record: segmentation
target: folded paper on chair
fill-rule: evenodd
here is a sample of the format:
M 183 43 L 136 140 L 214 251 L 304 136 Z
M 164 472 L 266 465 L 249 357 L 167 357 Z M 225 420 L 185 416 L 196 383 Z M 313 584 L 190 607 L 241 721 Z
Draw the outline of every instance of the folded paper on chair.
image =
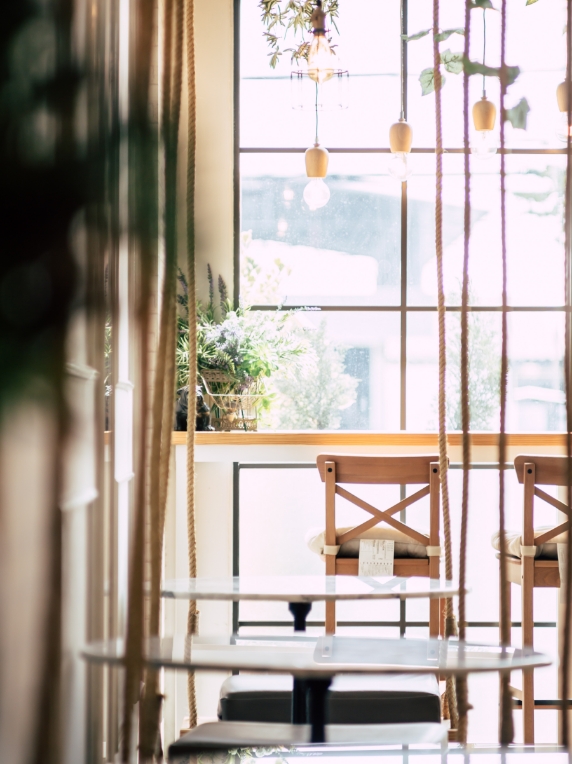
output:
M 359 576 L 393 576 L 393 571 L 394 549 L 395 544 L 393 540 L 375 539 L 361 539 L 359 546 Z

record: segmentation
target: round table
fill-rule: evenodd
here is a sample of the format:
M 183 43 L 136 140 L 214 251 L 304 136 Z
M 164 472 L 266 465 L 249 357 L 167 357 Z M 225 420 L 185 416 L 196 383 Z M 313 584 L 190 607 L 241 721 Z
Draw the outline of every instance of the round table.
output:
M 258 601 L 286 601 L 294 618 L 294 631 L 305 631 L 307 616 L 314 601 L 330 601 L 381 600 L 420 598 L 441 599 L 459 594 L 458 585 L 450 581 L 417 577 L 310 576 L 265 576 L 255 577 L 239 576 L 241 577 L 180 579 L 168 580 L 162 583 L 162 596 L 166 598 L 195 600 Z
M 149 666 L 173 669 L 223 671 L 237 670 L 289 674 L 303 682 L 308 698 L 308 712 L 312 742 L 323 742 L 325 738 L 326 695 L 333 676 L 340 674 L 430 673 L 445 676 L 494 671 L 503 672 L 549 665 L 552 661 L 546 656 L 531 650 L 434 639 L 393 639 L 327 636 L 311 641 L 301 641 L 293 637 L 290 642 L 235 638 L 233 645 L 223 638 L 207 638 L 200 636 L 149 639 L 144 650 L 144 660 Z M 82 651 L 83 657 L 92 662 L 123 664 L 124 657 L 123 639 L 90 644 Z

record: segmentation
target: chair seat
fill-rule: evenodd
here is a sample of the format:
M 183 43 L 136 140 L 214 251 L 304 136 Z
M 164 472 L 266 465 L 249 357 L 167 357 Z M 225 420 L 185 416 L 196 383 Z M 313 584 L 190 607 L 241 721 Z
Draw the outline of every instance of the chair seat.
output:
M 537 546 L 537 550 L 534 559 L 554 560 L 558 560 L 557 543 L 566 543 L 567 539 L 567 533 L 562 533 L 545 543 Z M 511 556 L 520 559 L 521 553 L 522 538 L 520 531 L 512 531 L 508 530 L 505 534 L 506 548 L 506 553 Z M 497 531 L 492 537 L 491 542 L 494 549 L 500 552 L 500 535 Z M 536 539 L 539 536 L 555 526 L 544 526 L 534 529 L 534 535 Z
M 360 539 L 374 539 L 391 540 L 395 541 L 394 552 L 394 558 L 427 558 L 427 550 L 425 546 L 399 530 L 386 526 L 381 525 L 370 529 L 362 533 L 357 537 L 341 545 L 336 558 L 359 558 L 359 545 Z M 325 543 L 325 530 L 312 528 L 306 533 L 306 542 L 311 551 L 318 555 L 323 556 L 323 550 Z M 336 528 L 336 538 L 344 533 L 351 530 L 353 526 Z
M 419 722 L 439 722 L 441 717 L 439 687 L 436 677 L 429 675 L 408 675 L 374 676 L 344 675 L 333 678 L 328 700 L 328 720 L 330 724 L 393 724 Z M 230 721 L 289 723 L 291 716 L 292 678 L 288 675 L 240 674 L 226 679 L 221 688 L 218 712 L 219 719 Z

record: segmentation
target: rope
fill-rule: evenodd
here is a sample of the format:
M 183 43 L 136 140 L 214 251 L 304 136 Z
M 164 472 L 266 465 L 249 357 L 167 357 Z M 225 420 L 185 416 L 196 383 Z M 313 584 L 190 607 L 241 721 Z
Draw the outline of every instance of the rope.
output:
M 182 0 L 166 0 L 164 4 L 164 27 L 165 31 L 163 73 L 162 133 L 164 150 L 165 203 L 164 210 L 165 265 L 153 403 L 153 425 L 150 472 L 150 539 L 151 561 L 151 593 L 149 619 L 149 635 L 157 638 L 160 634 L 161 600 L 160 596 L 165 520 L 169 475 L 171 440 L 175 402 L 176 295 L 177 251 L 177 166 L 183 58 Z M 159 676 L 157 669 L 148 669 L 146 673 L 145 696 L 141 714 L 140 737 L 140 750 L 142 759 L 151 758 L 156 748 L 159 732 L 161 697 L 158 692 Z
M 145 540 L 145 518 L 147 495 L 147 485 L 149 381 L 149 346 L 151 282 L 156 255 L 156 132 L 149 118 L 150 71 L 152 62 L 149 53 L 153 46 L 155 13 L 154 0 L 141 0 L 138 7 L 138 33 L 136 37 L 132 118 L 134 166 L 138 175 L 134 187 L 135 209 L 135 226 L 138 233 L 138 251 L 140 255 L 140 301 L 138 305 L 138 327 L 140 339 L 139 400 L 140 443 L 136 475 L 133 529 L 128 588 L 124 695 L 120 760 L 125 763 L 130 761 L 130 751 L 133 705 L 138 701 L 142 670 L 142 660 L 144 625 L 143 615 L 144 611 L 143 591 Z
M 196 165 L 196 91 L 195 68 L 194 17 L 194 0 L 187 0 L 186 31 L 187 74 L 188 78 L 187 195 L 187 266 L 189 321 L 189 384 L 187 434 L 187 515 L 189 576 L 194 579 L 197 574 L 195 513 L 195 455 L 194 451 L 195 435 L 195 389 L 197 372 L 196 347 L 196 291 L 195 268 L 195 187 Z M 188 672 L 188 685 L 189 721 L 191 728 L 197 725 L 197 711 L 194 673 Z M 195 601 L 191 601 L 189 605 L 187 631 L 190 636 L 198 632 L 198 614 Z
M 572 171 L 571 156 L 572 152 L 570 130 L 567 128 L 567 155 L 565 209 L 565 272 L 564 276 L 565 290 L 565 303 L 567 310 L 565 316 L 565 351 L 564 356 L 566 411 L 567 484 L 567 502 L 569 506 L 572 498 L 572 445 L 571 441 L 572 419 L 572 399 L 570 362 L 571 322 L 570 308 L 571 304 L 570 283 L 571 252 L 572 198 Z M 570 598 L 572 575 L 571 519 L 568 515 L 568 538 L 566 562 L 565 601 L 564 641 L 562 656 L 561 675 L 562 697 L 568 699 L 570 693 L 569 689 L 571 622 L 572 608 Z M 572 4 L 567 2 L 567 63 L 566 76 L 567 102 L 567 121 L 568 127 L 572 122 L 572 88 L 571 71 L 572 67 L 570 46 L 572 42 Z M 565 711 L 560 714 L 562 727 L 561 731 L 562 743 L 567 749 L 569 744 L 569 714 Z
M 501 611 L 500 636 L 502 645 L 510 645 L 511 635 L 507 596 L 507 562 L 505 532 L 505 474 L 504 465 L 506 461 L 506 411 L 508 364 L 507 347 L 507 255 L 506 232 L 506 202 L 505 131 L 506 65 L 506 0 L 502 0 L 501 9 L 501 60 L 500 83 L 500 112 L 501 116 L 500 129 L 501 161 L 500 179 L 501 189 L 501 232 L 502 254 L 502 327 L 501 350 L 500 399 L 499 473 L 499 532 L 500 554 L 500 599 Z M 500 679 L 500 743 L 505 746 L 513 742 L 514 728 L 512 714 L 512 701 L 509 685 L 509 673 L 502 673 Z
M 433 0 L 433 35 L 434 77 L 436 124 L 436 195 L 435 220 L 435 235 L 437 270 L 438 301 L 439 351 L 439 396 L 438 409 L 439 431 L 439 464 L 441 485 L 445 550 L 445 568 L 447 580 L 452 580 L 453 574 L 450 515 L 449 504 L 446 414 L 446 338 L 443 269 L 442 195 L 443 174 L 442 165 L 442 122 L 440 56 L 437 36 L 439 28 L 439 0 Z M 447 695 L 452 727 L 456 728 L 458 724 L 455 684 L 453 678 L 447 678 Z M 456 636 L 457 631 L 452 599 L 448 598 L 446 602 L 445 637 Z
M 461 312 L 461 412 L 463 436 L 462 441 L 462 455 L 463 465 L 461 523 L 459 564 L 459 640 L 466 640 L 466 571 L 469 483 L 471 455 L 469 431 L 470 427 L 469 374 L 469 328 L 468 324 L 469 264 L 471 225 L 469 129 L 469 76 L 465 70 L 463 80 L 464 171 L 465 181 L 464 212 L 464 244 Z M 466 745 L 468 728 L 468 712 L 469 711 L 467 676 L 457 677 L 456 686 L 459 718 L 458 731 L 458 741 Z M 465 35 L 464 52 L 465 60 L 469 60 L 470 44 L 471 0 L 465 0 Z

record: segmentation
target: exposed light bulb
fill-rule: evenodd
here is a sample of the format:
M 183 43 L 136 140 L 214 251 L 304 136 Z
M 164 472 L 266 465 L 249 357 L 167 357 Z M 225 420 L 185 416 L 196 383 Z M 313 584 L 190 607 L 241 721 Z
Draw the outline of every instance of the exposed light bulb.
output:
M 326 37 L 326 15 L 323 10 L 321 0 L 316 0 L 316 6 L 313 11 L 310 19 L 313 29 L 313 37 L 308 54 L 308 77 L 320 85 L 333 77 L 336 64 L 336 58 L 330 46 Z
M 318 32 L 314 32 L 314 37 L 312 41 L 308 55 L 308 77 L 320 85 L 333 77 L 337 61 L 324 34 Z
M 572 125 L 568 125 L 568 116 L 567 111 L 560 113 L 558 120 L 556 130 L 556 134 L 559 140 L 563 142 L 567 142 L 568 135 L 572 136 Z
M 401 182 L 406 181 L 411 175 L 413 171 L 410 162 L 410 157 L 409 153 L 403 152 L 394 152 L 388 166 L 389 174 L 395 179 Z
M 492 130 L 478 130 L 473 136 L 471 143 L 471 153 L 480 159 L 488 159 L 497 154 L 497 142 Z
M 314 211 L 326 205 L 330 198 L 330 190 L 322 178 L 312 178 L 306 186 L 303 193 L 303 197 L 310 210 Z

